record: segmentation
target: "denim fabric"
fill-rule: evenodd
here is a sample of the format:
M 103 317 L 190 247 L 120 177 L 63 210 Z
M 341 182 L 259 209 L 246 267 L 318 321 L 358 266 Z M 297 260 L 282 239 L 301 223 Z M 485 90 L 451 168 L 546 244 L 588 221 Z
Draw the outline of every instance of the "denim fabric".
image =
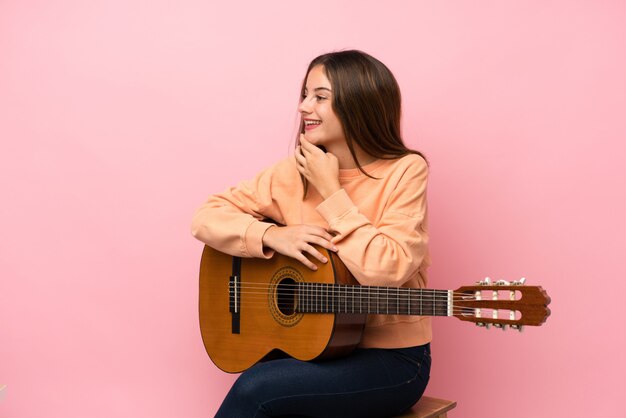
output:
M 399 349 L 358 349 L 347 357 L 324 361 L 304 362 L 289 358 L 260 363 L 245 371 L 234 384 L 217 413 L 217 418 L 280 417 L 338 417 L 345 418 L 390 417 L 409 409 L 422 395 L 428 383 L 431 363 L 430 346 L 426 345 Z

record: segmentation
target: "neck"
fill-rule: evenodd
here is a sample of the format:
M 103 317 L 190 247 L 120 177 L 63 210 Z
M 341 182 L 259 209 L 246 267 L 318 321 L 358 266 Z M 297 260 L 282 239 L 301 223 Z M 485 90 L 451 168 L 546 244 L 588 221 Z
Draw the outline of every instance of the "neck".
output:
M 429 289 L 384 287 L 374 286 L 360 286 L 336 284 L 314 283 L 297 283 L 298 306 L 296 311 L 306 313 L 345 313 L 364 314 L 369 313 L 380 314 L 441 316 L 450 316 L 452 311 L 452 291 Z
M 336 147 L 330 147 L 326 150 L 331 153 L 337 157 L 339 166 L 339 169 L 353 169 L 358 167 L 347 145 L 341 144 L 344 146 Z M 360 165 L 363 166 L 372 163 L 378 159 L 366 153 L 358 147 L 356 147 L 355 150 L 356 157 Z

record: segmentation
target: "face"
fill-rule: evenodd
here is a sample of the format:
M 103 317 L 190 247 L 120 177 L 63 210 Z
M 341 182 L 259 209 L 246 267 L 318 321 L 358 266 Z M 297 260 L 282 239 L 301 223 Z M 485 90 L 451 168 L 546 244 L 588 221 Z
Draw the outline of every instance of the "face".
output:
M 332 108 L 332 101 L 333 95 L 331 84 L 326 75 L 323 66 L 319 65 L 312 68 L 307 76 L 305 87 L 305 91 L 298 109 L 304 122 L 305 138 L 313 144 L 326 147 L 329 152 L 334 146 L 332 145 L 345 144 L 345 139 L 341 123 Z

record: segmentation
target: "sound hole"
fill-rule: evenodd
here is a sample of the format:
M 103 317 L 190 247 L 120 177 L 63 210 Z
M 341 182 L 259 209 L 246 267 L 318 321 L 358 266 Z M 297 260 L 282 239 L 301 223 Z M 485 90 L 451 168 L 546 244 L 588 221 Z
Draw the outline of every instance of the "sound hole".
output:
M 290 278 L 287 278 L 280 281 L 277 287 L 276 292 L 276 297 L 277 307 L 282 314 L 286 316 L 292 315 L 295 313 L 296 303 L 296 281 Z

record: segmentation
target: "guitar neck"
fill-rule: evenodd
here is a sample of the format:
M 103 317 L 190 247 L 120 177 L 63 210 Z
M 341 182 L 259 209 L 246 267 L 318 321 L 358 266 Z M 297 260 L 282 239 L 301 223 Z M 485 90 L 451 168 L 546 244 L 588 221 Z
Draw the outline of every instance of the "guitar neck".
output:
M 367 286 L 299 282 L 296 289 L 298 303 L 296 307 L 296 312 L 309 313 L 339 313 L 372 314 L 415 315 L 426 316 L 452 316 L 452 291 L 446 290 Z

